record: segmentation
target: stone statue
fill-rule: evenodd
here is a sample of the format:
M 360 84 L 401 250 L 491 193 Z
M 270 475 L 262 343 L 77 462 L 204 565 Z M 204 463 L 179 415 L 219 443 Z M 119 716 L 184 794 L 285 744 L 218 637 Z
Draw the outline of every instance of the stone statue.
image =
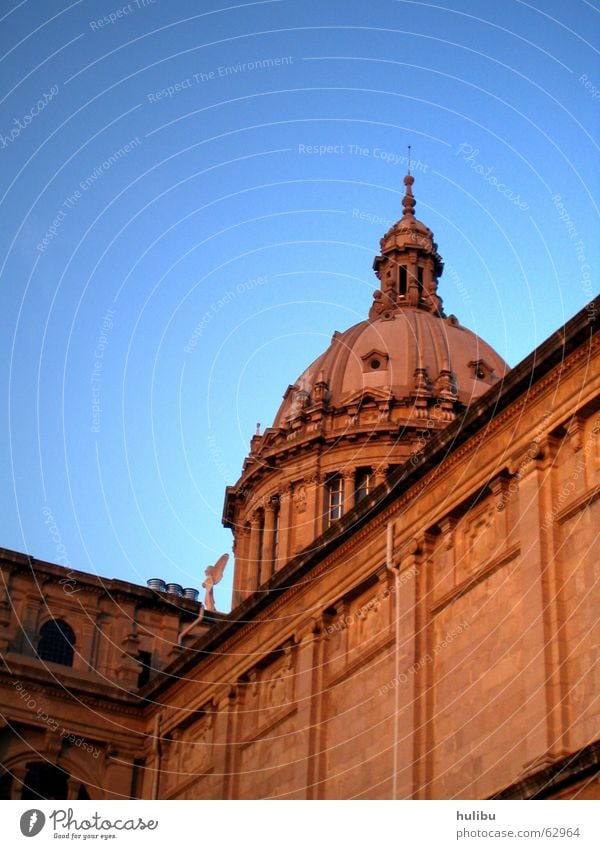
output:
M 378 289 L 372 294 L 374 299 L 368 315 L 369 319 L 373 320 L 376 319 L 386 311 L 393 309 L 394 305 L 390 292 L 385 293 Z
M 213 587 L 220 582 L 229 558 L 229 554 L 224 554 L 219 558 L 215 564 L 206 568 L 205 573 L 205 579 L 202 586 L 205 590 L 204 606 L 205 610 L 212 612 L 216 611 L 213 591 Z

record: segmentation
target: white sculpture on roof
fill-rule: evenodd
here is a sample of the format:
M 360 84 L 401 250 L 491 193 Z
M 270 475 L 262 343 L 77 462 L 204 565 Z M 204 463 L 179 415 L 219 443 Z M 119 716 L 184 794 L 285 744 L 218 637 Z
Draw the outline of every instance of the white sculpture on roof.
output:
M 220 582 L 229 558 L 229 554 L 223 554 L 214 565 L 207 567 L 205 571 L 205 579 L 202 586 L 205 590 L 204 609 L 210 612 L 215 612 L 216 608 L 214 598 L 213 587 Z

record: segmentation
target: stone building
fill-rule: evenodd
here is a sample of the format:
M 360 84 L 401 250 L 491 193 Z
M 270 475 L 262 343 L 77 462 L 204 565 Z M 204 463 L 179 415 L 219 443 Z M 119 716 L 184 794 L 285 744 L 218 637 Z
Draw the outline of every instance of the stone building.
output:
M 2 549 L 0 617 L 0 724 L 1 796 L 16 798 L 415 798 L 599 798 L 598 574 L 600 383 L 597 300 L 586 307 L 511 371 L 488 345 L 445 312 L 436 286 L 444 268 L 432 232 L 414 216 L 413 177 L 407 176 L 402 218 L 385 235 L 373 266 L 380 283 L 367 319 L 333 338 L 330 346 L 287 390 L 273 426 L 254 436 L 238 482 L 226 490 L 223 520 L 234 536 L 234 609 L 228 616 L 207 610 L 193 598 L 71 571 Z

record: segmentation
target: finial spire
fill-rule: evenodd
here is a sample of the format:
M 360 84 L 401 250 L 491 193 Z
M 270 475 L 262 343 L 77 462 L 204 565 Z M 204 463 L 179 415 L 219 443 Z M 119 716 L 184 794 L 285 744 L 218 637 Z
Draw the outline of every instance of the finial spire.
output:
M 410 177 L 411 171 L 411 146 L 409 143 L 408 148 L 408 174 Z
M 412 192 L 412 186 L 414 182 L 414 177 L 409 173 L 404 178 L 404 183 L 406 187 L 406 193 L 402 201 L 403 209 L 403 217 L 410 217 L 414 218 L 414 210 L 416 202 Z

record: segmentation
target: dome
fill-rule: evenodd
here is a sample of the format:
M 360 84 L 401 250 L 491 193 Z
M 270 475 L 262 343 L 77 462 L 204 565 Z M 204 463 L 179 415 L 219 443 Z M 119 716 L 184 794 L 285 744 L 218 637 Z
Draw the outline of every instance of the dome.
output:
M 437 288 L 444 266 L 431 230 L 414 216 L 413 176 L 404 177 L 403 216 L 380 239 L 380 252 L 372 264 L 379 282 L 367 318 L 343 332 L 334 333 L 330 346 L 288 387 L 272 426 L 253 435 L 240 479 L 226 490 L 223 523 L 234 531 L 236 603 L 247 597 L 363 498 L 380 485 L 397 466 L 419 457 L 428 441 L 506 374 L 507 366 L 500 356 L 473 332 L 461 326 L 455 316 L 446 316 Z
M 410 410 L 419 396 L 445 399 L 466 407 L 506 373 L 507 365 L 491 347 L 474 333 L 461 325 L 454 316 L 443 318 L 425 310 L 408 307 L 382 318 L 360 322 L 342 333 L 336 332 L 328 349 L 311 364 L 287 391 L 273 424 L 273 428 L 287 428 L 302 409 L 309 409 L 318 394 L 326 387 L 324 400 L 330 408 L 339 409 L 350 404 L 360 395 L 384 396 L 404 404 Z

